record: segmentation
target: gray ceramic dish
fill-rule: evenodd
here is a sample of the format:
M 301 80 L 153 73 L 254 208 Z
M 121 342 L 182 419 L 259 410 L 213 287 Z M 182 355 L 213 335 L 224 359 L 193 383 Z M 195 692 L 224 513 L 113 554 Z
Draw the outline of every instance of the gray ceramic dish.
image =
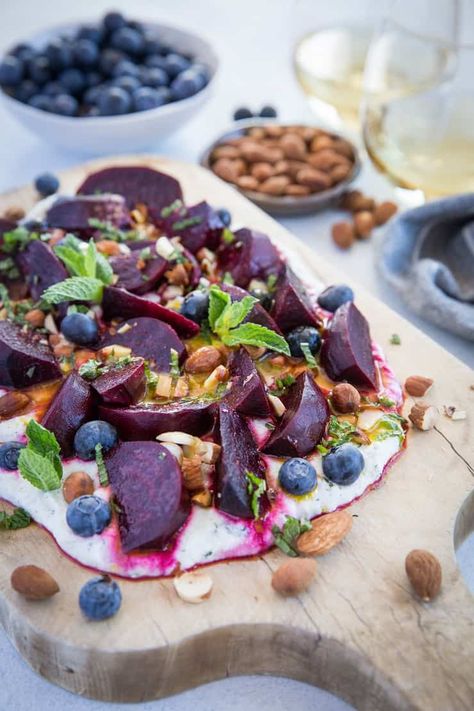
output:
M 272 214 L 285 216 L 309 214 L 326 208 L 337 203 L 340 197 L 349 187 L 360 171 L 361 165 L 357 150 L 354 145 L 354 167 L 349 176 L 338 184 L 326 190 L 303 197 L 295 197 L 285 196 L 279 197 L 266 195 L 258 192 L 240 189 L 236 185 L 235 188 L 253 202 L 266 211 Z M 264 125 L 288 125 L 281 122 L 277 122 L 266 119 L 251 119 L 239 121 L 232 128 L 221 135 L 206 149 L 200 160 L 201 165 L 210 170 L 210 157 L 214 149 L 228 139 L 240 137 L 245 134 L 248 129 Z

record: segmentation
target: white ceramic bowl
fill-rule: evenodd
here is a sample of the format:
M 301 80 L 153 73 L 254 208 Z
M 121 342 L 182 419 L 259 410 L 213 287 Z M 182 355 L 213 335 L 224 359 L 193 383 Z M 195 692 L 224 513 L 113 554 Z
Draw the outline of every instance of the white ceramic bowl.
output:
M 0 90 L 0 96 L 6 109 L 29 130 L 51 144 L 84 154 L 104 154 L 116 152 L 131 152 L 152 147 L 186 123 L 206 102 L 211 94 L 218 65 L 218 59 L 213 49 L 207 41 L 185 30 L 151 22 L 143 22 L 146 27 L 158 30 L 164 43 L 180 51 L 191 54 L 195 59 L 209 67 L 210 80 L 206 87 L 192 97 L 149 110 L 118 116 L 94 117 L 66 117 L 39 110 L 12 98 Z M 32 46 L 40 48 L 53 38 L 63 33 L 71 32 L 78 28 L 79 23 L 58 26 L 38 34 L 27 40 Z

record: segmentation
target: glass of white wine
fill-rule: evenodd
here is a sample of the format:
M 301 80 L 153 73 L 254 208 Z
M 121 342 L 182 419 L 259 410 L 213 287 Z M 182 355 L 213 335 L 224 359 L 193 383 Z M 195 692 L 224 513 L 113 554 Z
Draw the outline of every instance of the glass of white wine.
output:
M 364 78 L 364 91 L 361 113 L 365 146 L 374 164 L 400 188 L 421 191 L 427 199 L 474 190 L 474 0 L 448 0 L 444 1 L 410 0 L 410 12 L 404 0 L 398 0 L 387 14 L 368 49 Z

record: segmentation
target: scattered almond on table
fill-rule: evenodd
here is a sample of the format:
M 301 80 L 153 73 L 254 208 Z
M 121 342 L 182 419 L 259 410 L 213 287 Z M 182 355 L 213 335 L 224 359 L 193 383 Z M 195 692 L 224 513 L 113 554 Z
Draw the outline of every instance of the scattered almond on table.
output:
M 405 561 L 405 569 L 410 582 L 417 596 L 426 602 L 432 601 L 439 593 L 441 587 L 442 577 L 442 571 L 441 566 L 437 558 L 428 551 L 420 549 L 415 549 L 408 554 Z
M 433 406 L 423 402 L 418 402 L 413 405 L 408 416 L 414 427 L 419 430 L 424 431 L 432 429 L 436 422 L 438 414 L 437 409 Z
M 407 394 L 413 397 L 423 397 L 431 388 L 433 384 L 433 380 L 429 378 L 422 376 L 417 375 L 413 376 L 410 376 L 406 379 L 404 387 Z
M 178 596 L 184 601 L 190 603 L 197 604 L 202 602 L 209 598 L 212 592 L 213 585 L 213 581 L 210 575 L 204 572 L 190 572 L 173 578 L 173 585 Z
M 13 589 L 27 599 L 37 601 L 46 599 L 54 595 L 59 591 L 59 587 L 55 579 L 46 570 L 34 565 L 18 566 L 12 573 L 11 578 L 11 585 Z
M 272 575 L 272 586 L 274 590 L 283 596 L 288 596 L 297 595 L 308 589 L 316 574 L 316 570 L 317 566 L 316 561 L 310 558 L 292 558 L 280 565 Z
M 397 204 L 387 201 L 377 204 L 374 199 L 367 196 L 357 189 L 344 193 L 340 203 L 340 208 L 352 213 L 352 221 L 337 221 L 332 225 L 331 232 L 332 238 L 336 245 L 342 249 L 349 249 L 356 240 L 364 240 L 369 238 L 374 228 L 381 226 L 387 222 L 398 210 Z

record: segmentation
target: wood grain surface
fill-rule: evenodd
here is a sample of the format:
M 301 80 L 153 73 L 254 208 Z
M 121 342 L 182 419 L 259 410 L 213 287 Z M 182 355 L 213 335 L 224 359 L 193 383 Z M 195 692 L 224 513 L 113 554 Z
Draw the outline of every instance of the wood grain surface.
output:
M 453 404 L 467 412 L 467 419 L 454 422 L 441 414 L 435 431 L 410 433 L 408 449 L 381 486 L 349 509 L 357 515 L 350 537 L 318 562 L 317 577 L 309 592 L 292 599 L 282 599 L 270 588 L 271 573 L 285 557 L 277 549 L 256 559 L 217 564 L 208 568 L 215 582 L 212 598 L 200 605 L 188 605 L 177 598 L 170 579 L 138 582 L 120 581 L 124 601 L 117 617 L 101 623 L 87 623 L 77 605 L 78 590 L 92 574 L 63 555 L 46 532 L 34 526 L 21 531 L 2 532 L 0 554 L 0 620 L 18 650 L 36 672 L 73 692 L 103 700 L 135 702 L 169 695 L 212 680 L 247 673 L 275 674 L 309 682 L 331 691 L 363 711 L 471 711 L 474 707 L 474 602 L 456 566 L 455 549 L 474 527 L 473 467 L 474 377 L 473 372 L 355 284 L 357 303 L 369 320 L 374 338 L 382 345 L 400 380 L 417 373 L 435 379 L 428 400 L 440 407 Z M 231 188 L 198 166 L 141 156 L 114 159 L 81 166 L 62 174 L 62 190 L 74 189 L 89 171 L 110 163 L 149 164 L 172 174 L 181 181 L 187 202 L 202 200 L 230 208 L 237 226 L 249 226 L 266 232 L 291 258 L 299 272 L 314 282 L 344 282 L 348 279 Z M 440 559 L 443 571 L 442 593 L 432 605 L 419 602 L 413 597 L 404 569 L 404 557 L 413 548 L 427 548 Z M 53 599 L 39 603 L 24 602 L 9 586 L 10 573 L 17 565 L 35 563 L 52 572 L 62 589 Z M 0 197 L 0 212 L 11 205 L 31 206 L 35 198 L 32 188 L 23 188 Z M 400 334 L 401 346 L 388 343 L 392 333 Z

